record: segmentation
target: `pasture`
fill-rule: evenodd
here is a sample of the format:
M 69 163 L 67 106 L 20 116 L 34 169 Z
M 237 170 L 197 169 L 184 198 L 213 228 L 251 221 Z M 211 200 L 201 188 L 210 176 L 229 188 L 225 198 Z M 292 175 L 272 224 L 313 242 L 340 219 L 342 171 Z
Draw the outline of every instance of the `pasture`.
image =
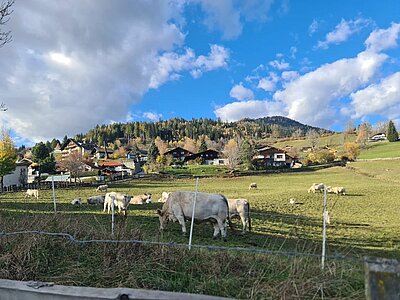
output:
M 195 250 L 191 252 L 181 248 L 157 246 L 103 244 L 92 244 L 84 246 L 69 244 L 64 240 L 32 235 L 2 238 L 0 242 L 0 277 L 11 279 L 32 279 L 56 282 L 62 284 L 104 287 L 117 286 L 158 289 L 199 293 L 240 298 L 271 299 L 281 298 L 296 299 L 319 297 L 359 299 L 364 299 L 363 255 L 373 255 L 400 259 L 400 243 L 398 233 L 400 218 L 398 173 L 400 161 L 352 163 L 347 166 L 314 171 L 227 178 L 200 178 L 199 188 L 200 192 L 221 193 L 230 198 L 246 198 L 251 202 L 252 222 L 252 232 L 245 235 L 228 233 L 228 241 L 212 240 L 212 226 L 208 224 L 195 224 L 193 243 L 199 245 L 209 245 L 256 248 L 269 250 L 320 254 L 321 248 L 323 195 L 306 192 L 313 182 L 322 182 L 328 185 L 346 187 L 348 196 L 328 195 L 328 209 L 332 218 L 327 230 L 327 253 L 331 256 L 341 255 L 352 256 L 354 260 L 329 259 L 326 270 L 321 271 L 318 257 L 255 254 L 250 252 Z M 0 200 L 0 231 L 34 230 L 44 230 L 52 232 L 67 232 L 80 239 L 110 238 L 110 216 L 103 213 L 101 206 L 90 206 L 85 203 L 80 206 L 73 206 L 69 203 L 73 198 L 97 195 L 94 188 L 56 190 L 58 213 L 54 217 L 51 190 L 42 191 L 38 200 L 25 200 L 22 193 L 2 194 Z M 155 209 L 162 207 L 157 201 L 162 191 L 195 190 L 195 179 L 161 179 L 152 177 L 114 184 L 110 190 L 136 195 L 146 192 L 153 193 L 153 204 L 131 206 L 126 220 L 117 215 L 116 239 L 134 239 L 175 243 L 187 243 L 189 237 L 183 237 L 179 224 L 170 224 L 161 235 L 158 231 L 159 224 Z M 258 189 L 248 191 L 248 184 L 256 181 Z M 291 198 L 295 198 L 296 204 L 288 203 Z M 236 230 L 241 229 L 241 225 L 236 221 Z
M 358 158 L 362 159 L 366 159 L 387 158 L 400 157 L 400 142 L 395 142 L 382 141 L 378 142 L 373 142 L 369 143 L 367 148 L 363 150 Z

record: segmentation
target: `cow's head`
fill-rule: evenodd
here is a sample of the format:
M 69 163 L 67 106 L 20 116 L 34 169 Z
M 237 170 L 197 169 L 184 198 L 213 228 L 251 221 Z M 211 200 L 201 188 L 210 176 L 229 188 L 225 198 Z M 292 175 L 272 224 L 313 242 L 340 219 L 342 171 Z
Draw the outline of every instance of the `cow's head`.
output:
M 159 209 L 157 209 L 156 213 L 159 215 L 160 227 L 161 232 L 166 226 L 169 220 L 168 215 L 167 213 Z

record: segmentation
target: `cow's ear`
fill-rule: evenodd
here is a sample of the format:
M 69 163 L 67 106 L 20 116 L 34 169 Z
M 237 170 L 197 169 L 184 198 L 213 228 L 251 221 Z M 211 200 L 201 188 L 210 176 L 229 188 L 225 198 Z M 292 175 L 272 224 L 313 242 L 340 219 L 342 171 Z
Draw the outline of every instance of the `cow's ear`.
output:
M 157 209 L 155 213 L 159 215 L 162 215 L 162 211 L 159 209 Z

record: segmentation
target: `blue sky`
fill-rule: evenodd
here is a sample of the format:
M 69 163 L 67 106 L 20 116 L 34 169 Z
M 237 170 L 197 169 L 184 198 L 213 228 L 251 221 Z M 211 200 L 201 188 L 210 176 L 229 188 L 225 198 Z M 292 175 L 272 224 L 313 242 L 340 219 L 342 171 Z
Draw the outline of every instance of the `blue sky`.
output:
M 275 115 L 283 115 L 311 125 L 340 130 L 351 120 L 355 123 L 366 121 L 373 123 L 392 119 L 400 126 L 400 68 L 398 38 L 400 31 L 400 1 L 316 1 L 230 0 L 116 1 L 111 4 L 104 0 L 94 1 L 62 1 L 27 0 L 17 2 L 11 19 L 6 28 L 13 31 L 13 42 L 0 49 L 0 73 L 3 79 L 0 83 L 1 99 L 10 109 L 0 117 L 4 127 L 11 128 L 17 143 L 25 143 L 84 132 L 98 124 L 131 121 L 145 121 L 182 117 L 187 119 L 205 117 L 232 121 L 247 117 L 253 118 Z

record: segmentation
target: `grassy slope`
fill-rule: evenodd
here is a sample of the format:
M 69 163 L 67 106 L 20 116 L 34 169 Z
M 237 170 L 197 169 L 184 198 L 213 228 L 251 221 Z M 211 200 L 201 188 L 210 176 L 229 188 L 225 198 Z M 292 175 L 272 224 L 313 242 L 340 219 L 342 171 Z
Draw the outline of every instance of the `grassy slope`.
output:
M 347 142 L 351 142 L 355 141 L 356 137 L 356 135 L 354 134 L 346 135 L 346 139 L 342 134 L 337 133 L 332 135 L 324 136 L 320 137 L 319 142 L 319 146 L 322 147 L 327 145 L 331 147 L 338 147 L 338 148 L 342 147 L 345 138 L 346 143 Z M 306 139 L 298 139 L 299 140 L 276 141 L 278 142 L 273 145 L 279 148 L 282 148 L 288 145 L 300 148 L 302 147 L 306 147 L 310 146 L 310 142 Z
M 0 242 L 0 277 L 19 279 L 41 279 L 66 284 L 105 286 L 126 286 L 203 293 L 240 298 L 278 298 L 285 294 L 289 298 L 312 298 L 323 282 L 326 296 L 352 299 L 364 297 L 362 263 L 333 261 L 329 265 L 335 272 L 319 272 L 318 259 L 232 253 L 216 253 L 200 251 L 189 253 L 185 250 L 132 246 L 68 246 L 64 242 L 41 238 L 26 237 Z M 380 162 L 358 162 L 350 164 L 348 168 L 338 167 L 311 172 L 230 178 L 204 178 L 200 180 L 199 191 L 222 193 L 229 197 L 244 197 L 251 201 L 253 232 L 244 236 L 229 236 L 227 243 L 211 240 L 212 230 L 211 225 L 195 225 L 194 243 L 246 247 L 258 247 L 273 250 L 295 251 L 320 253 L 322 222 L 322 194 L 307 194 L 307 188 L 314 182 L 322 182 L 334 186 L 346 186 L 349 196 L 329 195 L 328 204 L 332 223 L 328 228 L 328 254 L 371 255 L 400 258 L 398 232 L 400 223 L 398 206 L 400 161 Z M 53 218 L 50 191 L 43 191 L 39 201 L 23 201 L 22 193 L 2 195 L 0 203 L 0 230 L 35 229 L 69 232 L 81 238 L 109 238 L 110 217 L 103 214 L 100 207 L 87 206 L 73 207 L 68 203 L 71 199 L 95 194 L 93 189 L 57 191 L 59 215 Z M 150 205 L 131 207 L 128 219 L 124 222 L 117 216 L 117 234 L 119 238 L 134 238 L 147 240 L 186 243 L 178 224 L 170 224 L 162 236 L 158 234 L 158 219 L 153 211 L 161 205 L 154 203 Z M 194 190 L 194 180 L 159 180 L 143 179 L 115 185 L 113 190 L 135 194 L 150 191 L 156 200 L 162 191 L 185 190 Z M 259 189 L 250 191 L 246 188 L 250 182 L 257 182 Z M 295 198 L 300 204 L 293 206 L 289 204 L 289 198 Z M 10 257 L 11 250 L 15 256 Z
M 399 157 L 400 157 L 400 142 L 391 142 L 385 141 L 383 142 L 378 142 L 370 143 L 368 148 L 362 151 L 359 157 L 357 158 L 364 159 L 384 158 Z

